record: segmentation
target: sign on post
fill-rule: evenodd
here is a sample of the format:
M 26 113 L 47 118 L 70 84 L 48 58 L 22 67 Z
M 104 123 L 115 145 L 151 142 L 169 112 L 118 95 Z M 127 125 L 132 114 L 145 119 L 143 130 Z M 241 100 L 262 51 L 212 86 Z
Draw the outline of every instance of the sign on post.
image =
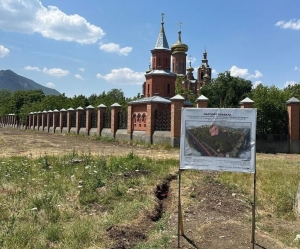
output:
M 253 108 L 182 108 L 181 125 L 180 156 L 180 162 L 178 196 L 178 249 L 180 246 L 180 231 L 182 236 L 184 234 L 181 203 L 181 170 L 191 169 L 196 170 L 210 170 L 236 172 L 253 173 L 254 183 L 252 210 L 252 223 L 251 242 L 254 249 L 255 245 L 255 218 L 256 196 L 256 132 L 257 110 Z
M 180 155 L 180 169 L 210 170 L 238 172 L 255 173 L 255 153 L 256 131 L 256 109 L 224 108 L 184 108 L 182 111 L 181 134 Z

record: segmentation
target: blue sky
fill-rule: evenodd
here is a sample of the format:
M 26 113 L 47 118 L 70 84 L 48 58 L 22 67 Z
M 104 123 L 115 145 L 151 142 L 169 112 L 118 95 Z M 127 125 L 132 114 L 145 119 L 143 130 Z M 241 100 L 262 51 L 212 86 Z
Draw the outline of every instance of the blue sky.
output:
M 300 32 L 300 0 L 250 0 L 219 0 L 201 1 L 197 0 L 183 1 L 166 0 L 162 1 L 120 0 L 87 0 L 83 1 L 65 0 L 0 0 L 0 70 L 10 69 L 43 85 L 53 88 L 70 97 L 81 94 L 88 96 L 94 93 L 98 94 L 113 88 L 121 89 L 127 98 L 135 96 L 140 92 L 151 54 L 150 50 L 153 49 L 161 26 L 161 13 L 165 14 L 165 30 L 169 46 L 177 42 L 179 25 L 181 21 L 182 41 L 189 46 L 188 55 L 192 56 L 192 67 L 197 68 L 201 63 L 203 51 L 206 45 L 209 63 L 216 77 L 218 73 L 230 70 L 232 75 L 250 79 L 254 84 L 275 85 L 280 88 L 300 82 L 300 48 L 299 44 Z

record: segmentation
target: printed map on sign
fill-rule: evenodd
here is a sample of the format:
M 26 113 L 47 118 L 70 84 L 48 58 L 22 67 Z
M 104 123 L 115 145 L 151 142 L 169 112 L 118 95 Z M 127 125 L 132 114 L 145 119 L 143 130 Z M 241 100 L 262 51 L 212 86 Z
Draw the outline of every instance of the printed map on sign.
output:
M 185 108 L 182 112 L 181 157 L 181 168 L 187 168 L 203 170 L 238 171 L 245 172 L 254 172 L 255 164 L 254 160 L 255 152 L 256 118 L 256 109 L 238 109 L 234 108 L 210 109 Z

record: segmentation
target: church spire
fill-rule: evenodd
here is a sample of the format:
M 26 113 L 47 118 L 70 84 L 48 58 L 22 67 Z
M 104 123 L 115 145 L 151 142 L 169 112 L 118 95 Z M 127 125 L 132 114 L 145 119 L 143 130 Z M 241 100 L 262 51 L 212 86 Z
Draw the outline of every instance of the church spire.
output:
M 161 29 L 156 42 L 154 49 L 169 49 L 169 47 L 165 33 L 164 28 L 164 16 L 165 14 L 163 13 L 161 14 L 162 16 Z

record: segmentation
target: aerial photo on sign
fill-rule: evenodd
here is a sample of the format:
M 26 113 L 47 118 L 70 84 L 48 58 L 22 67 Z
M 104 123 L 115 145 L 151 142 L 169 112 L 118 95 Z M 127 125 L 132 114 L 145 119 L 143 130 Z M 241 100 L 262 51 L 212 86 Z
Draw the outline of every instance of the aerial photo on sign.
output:
M 180 156 L 180 169 L 210 170 L 255 173 L 256 131 L 256 109 L 252 108 L 183 108 L 182 112 L 181 127 Z
M 251 123 L 249 122 L 244 123 L 242 122 L 235 123 L 223 121 L 211 123 L 212 122 L 204 122 L 186 121 L 186 137 L 185 150 L 184 152 L 185 156 L 202 156 L 219 157 L 236 158 L 251 159 L 251 154 L 250 139 Z

